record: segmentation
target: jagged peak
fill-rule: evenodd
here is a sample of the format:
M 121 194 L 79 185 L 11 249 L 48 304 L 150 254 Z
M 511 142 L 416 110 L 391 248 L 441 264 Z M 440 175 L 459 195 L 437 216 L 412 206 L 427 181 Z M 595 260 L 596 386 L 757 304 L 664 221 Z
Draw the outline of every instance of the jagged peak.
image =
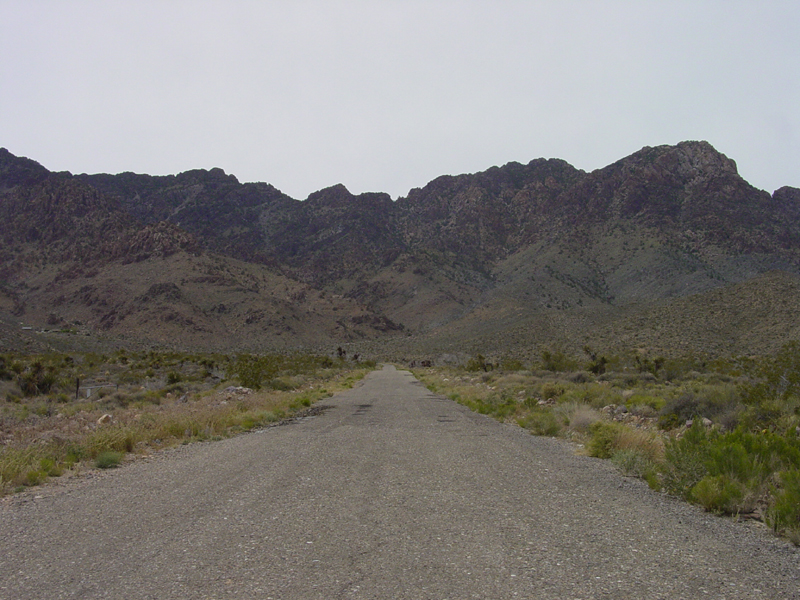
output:
M 687 181 L 698 178 L 722 176 L 732 176 L 739 177 L 735 161 L 718 151 L 708 141 L 684 141 L 674 145 L 645 146 L 638 151 L 592 173 L 601 175 L 611 172 L 623 170 L 633 174 L 643 170 L 652 171 L 662 170 Z
M 339 183 L 312 193 L 308 197 L 305 202 L 312 206 L 345 207 L 349 207 L 356 203 L 360 205 L 389 205 L 393 204 L 390 195 L 384 192 L 367 192 L 355 195 L 350 192 L 345 185 Z
M 783 186 L 777 189 L 772 195 L 774 199 L 800 206 L 800 188 L 797 188 L 789 186 Z
M 0 148 L 0 189 L 4 188 L 8 189 L 20 185 L 28 185 L 39 182 L 51 174 L 49 171 L 39 163 L 29 158 L 16 156 L 5 148 Z
M 349 191 L 345 185 L 341 183 L 336 184 L 311 193 L 305 201 L 314 204 L 320 203 L 323 204 L 329 204 L 339 202 L 344 200 L 347 201 L 354 199 L 354 195 Z
M 222 168 L 216 167 L 209 170 L 203 169 L 194 169 L 180 173 L 176 177 L 176 181 L 195 180 L 204 183 L 226 183 L 239 184 L 238 179 L 233 175 L 226 174 Z

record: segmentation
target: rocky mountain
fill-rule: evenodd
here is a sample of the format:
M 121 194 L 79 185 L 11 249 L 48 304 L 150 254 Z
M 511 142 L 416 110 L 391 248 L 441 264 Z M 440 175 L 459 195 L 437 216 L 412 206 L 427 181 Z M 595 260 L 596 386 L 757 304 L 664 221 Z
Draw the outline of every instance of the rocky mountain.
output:
M 243 183 L 219 169 L 191 171 L 172 176 L 52 173 L 37 163 L 0 149 L 0 319 L 7 325 L 0 345 L 19 346 L 18 324 L 83 333 L 92 341 L 222 349 L 328 348 L 347 343 L 386 355 L 482 351 L 534 354 L 544 345 L 576 349 L 587 343 L 612 348 L 635 345 L 661 351 L 765 352 L 798 333 L 795 317 L 782 308 L 800 273 L 800 190 L 784 186 L 772 195 L 752 187 L 738 175 L 735 163 L 705 142 L 646 148 L 590 174 L 555 159 L 508 164 L 479 173 L 440 177 L 394 202 L 383 193 L 351 194 L 342 184 L 318 191 L 299 202 L 266 183 Z M 741 322 L 760 323 L 758 310 L 778 314 L 784 327 L 768 327 L 763 336 L 718 326 L 729 306 L 761 286 L 763 301 Z M 69 334 L 29 334 L 29 344 L 65 344 Z M 677 306 L 690 307 L 690 320 L 670 318 Z M 638 337 L 625 334 L 634 324 L 642 330 Z M 677 322 L 697 340 L 684 340 Z

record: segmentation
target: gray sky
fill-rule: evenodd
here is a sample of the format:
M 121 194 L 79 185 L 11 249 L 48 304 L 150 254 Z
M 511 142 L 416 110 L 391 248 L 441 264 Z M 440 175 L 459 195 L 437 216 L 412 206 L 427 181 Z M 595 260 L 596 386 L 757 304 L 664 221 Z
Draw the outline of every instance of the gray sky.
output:
M 267 181 L 298 200 L 323 187 L 343 182 L 352 192 L 386 191 L 396 198 L 440 175 L 479 171 L 508 162 L 555 156 L 587 171 L 603 167 L 647 145 L 673 144 L 686 139 L 705 139 L 738 163 L 739 173 L 755 186 L 770 191 L 784 185 L 800 186 L 800 2 L 671 0 L 525 1 L 350 0 L 308 1 L 0 0 L 0 147 L 38 161 L 53 171 L 170 174 L 194 168 L 220 167 L 244 181 Z

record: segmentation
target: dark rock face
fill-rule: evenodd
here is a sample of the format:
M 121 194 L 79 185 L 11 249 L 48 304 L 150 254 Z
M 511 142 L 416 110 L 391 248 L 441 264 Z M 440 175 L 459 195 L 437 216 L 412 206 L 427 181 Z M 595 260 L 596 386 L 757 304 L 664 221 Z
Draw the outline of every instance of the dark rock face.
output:
M 144 226 L 124 209 L 117 199 L 67 174 L 50 173 L 33 161 L 14 157 L 2 150 L 0 157 L 0 249 L 5 273 L 19 272 L 27 262 L 35 261 L 39 264 L 74 262 L 88 263 L 167 254 L 182 250 L 199 251 L 199 247 L 185 231 L 162 224 Z
M 589 229 L 627 223 L 653 228 L 670 238 L 690 238 L 696 244 L 717 243 L 733 252 L 753 251 L 770 252 L 783 247 L 798 230 L 791 220 L 799 206 L 789 187 L 778 191 L 774 200 L 739 177 L 734 161 L 717 152 L 708 142 L 682 142 L 676 146 L 647 147 L 609 166 L 587 174 L 560 160 L 537 159 L 527 164 L 511 163 L 476 174 L 440 177 L 393 203 L 385 193 L 353 195 L 341 184 L 314 193 L 304 202 L 293 200 L 266 183 L 244 184 L 219 169 L 191 171 L 174 176 L 155 177 L 128 173 L 117 175 L 82 175 L 74 177 L 115 198 L 123 210 L 145 224 L 168 221 L 196 237 L 202 247 L 242 259 L 285 267 L 303 280 L 321 286 L 343 278 L 375 273 L 403 255 L 429 251 L 455 256 L 479 271 L 491 270 L 493 263 L 538 240 L 570 240 L 583 244 Z M 25 173 L 42 174 L 31 165 L 15 170 L 15 182 Z

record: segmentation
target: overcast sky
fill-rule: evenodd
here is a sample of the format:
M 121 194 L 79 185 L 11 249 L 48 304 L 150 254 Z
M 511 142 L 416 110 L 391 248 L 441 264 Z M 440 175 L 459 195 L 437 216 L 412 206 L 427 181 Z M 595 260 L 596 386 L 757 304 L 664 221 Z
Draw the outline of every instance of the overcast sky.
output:
M 396 198 L 440 175 L 479 171 L 508 162 L 555 156 L 589 172 L 645 147 L 703 138 L 737 162 L 740 174 L 756 187 L 770 191 L 784 185 L 800 186 L 800 1 L 563 0 L 543 1 L 332 0 L 326 1 L 0 0 L 0 146 L 58 171 L 169 174 L 195 168 L 220 167 L 244 181 L 267 181 L 298 200 L 324 187 L 343 182 L 352 192 L 386 191 Z

